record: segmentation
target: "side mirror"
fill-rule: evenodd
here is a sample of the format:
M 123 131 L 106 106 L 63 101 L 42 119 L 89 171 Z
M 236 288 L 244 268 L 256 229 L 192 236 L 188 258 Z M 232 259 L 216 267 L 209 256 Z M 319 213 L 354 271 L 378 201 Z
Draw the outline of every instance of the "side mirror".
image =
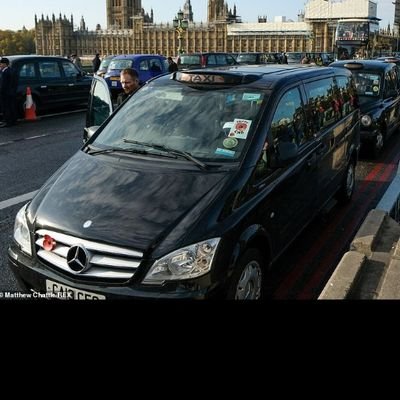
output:
M 99 128 L 99 126 L 92 126 L 90 127 L 85 127 L 84 129 L 84 133 L 83 142 L 86 143 L 96 132 Z

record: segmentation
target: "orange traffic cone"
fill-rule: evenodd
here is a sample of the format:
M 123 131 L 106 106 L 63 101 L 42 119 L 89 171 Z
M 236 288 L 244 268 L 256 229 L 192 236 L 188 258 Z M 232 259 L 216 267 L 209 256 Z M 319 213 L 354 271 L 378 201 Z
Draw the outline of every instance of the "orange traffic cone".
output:
M 35 103 L 33 101 L 30 87 L 27 87 L 26 97 L 26 101 L 24 105 L 25 107 L 25 121 L 35 121 L 37 120 Z

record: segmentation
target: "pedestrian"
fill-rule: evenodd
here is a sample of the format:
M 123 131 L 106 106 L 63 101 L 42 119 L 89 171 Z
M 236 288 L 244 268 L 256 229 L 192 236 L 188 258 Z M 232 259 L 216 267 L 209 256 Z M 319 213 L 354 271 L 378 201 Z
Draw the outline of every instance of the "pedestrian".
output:
M 170 73 L 178 71 L 178 66 L 174 61 L 172 58 L 173 57 L 169 57 L 167 58 L 168 62 L 169 65 L 168 70 Z
M 134 69 L 130 68 L 126 68 L 121 71 L 120 76 L 120 80 L 123 90 L 123 92 L 118 95 L 117 100 L 117 106 L 121 105 L 125 100 L 133 94 L 140 88 L 138 72 Z
M 96 53 L 96 54 L 92 61 L 93 69 L 93 73 L 95 74 L 98 70 L 100 66 L 101 62 L 100 57 L 98 53 Z
M 8 58 L 2 57 L 0 61 L 0 67 L 1 71 L 2 81 L 0 92 L 0 100 L 3 113 L 4 122 L 0 124 L 0 128 L 9 127 L 16 125 L 17 121 L 16 102 L 16 93 L 17 87 L 15 75 L 13 72 Z
M 301 60 L 301 64 L 308 64 L 310 63 L 310 59 L 308 57 L 306 53 L 303 58 Z
M 78 70 L 82 70 L 82 66 L 81 59 L 76 55 L 78 54 L 72 54 L 72 62 L 80 69 Z

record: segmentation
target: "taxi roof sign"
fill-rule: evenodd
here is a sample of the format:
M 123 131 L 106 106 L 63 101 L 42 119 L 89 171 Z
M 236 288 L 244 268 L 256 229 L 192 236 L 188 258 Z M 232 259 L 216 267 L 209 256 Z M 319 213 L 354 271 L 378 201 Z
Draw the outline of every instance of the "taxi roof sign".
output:
M 226 85 L 239 84 L 247 82 L 246 76 L 235 74 L 208 72 L 196 72 L 186 71 L 184 72 L 177 72 L 170 78 L 179 82 L 192 84 L 197 85 Z

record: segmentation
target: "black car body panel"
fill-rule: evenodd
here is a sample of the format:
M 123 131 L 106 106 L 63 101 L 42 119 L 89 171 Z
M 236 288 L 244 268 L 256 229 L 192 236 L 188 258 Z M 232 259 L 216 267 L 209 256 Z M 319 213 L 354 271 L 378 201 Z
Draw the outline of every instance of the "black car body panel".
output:
M 18 232 L 9 249 L 10 265 L 24 288 L 42 291 L 65 291 L 79 298 L 175 298 L 244 297 L 239 284 L 249 273 L 259 284 L 258 273 L 272 264 L 327 202 L 349 181 L 348 171 L 356 164 L 359 146 L 359 110 L 347 95 L 353 90 L 351 73 L 343 69 L 281 66 L 249 67 L 237 66 L 222 70 L 202 69 L 158 77 L 144 85 L 126 102 L 109 116 L 112 105 L 103 108 L 103 121 L 81 149 L 52 176 L 33 200 L 16 218 L 29 230 L 30 249 Z M 343 89 L 347 100 L 338 110 L 333 106 L 332 89 Z M 105 82 L 96 76 L 91 97 L 104 90 Z M 249 298 L 259 298 L 256 290 Z M 317 97 L 323 104 L 316 105 Z
M 36 228 L 45 226 L 50 229 L 54 229 L 72 234 L 77 236 L 81 234 L 82 226 L 88 219 L 93 220 L 93 225 L 87 235 L 88 239 L 102 241 L 105 235 L 111 244 L 116 244 L 144 251 L 151 247 L 153 243 L 158 242 L 190 212 L 195 213 L 197 204 L 210 192 L 217 194 L 229 178 L 229 174 L 221 173 L 200 174 L 196 168 L 185 169 L 178 175 L 175 168 L 171 167 L 170 162 L 165 162 L 155 159 L 135 160 L 123 158 L 94 157 L 79 151 L 70 161 L 67 167 L 57 176 L 53 178 L 54 182 L 51 187 L 47 187 L 46 193 L 39 196 L 40 202 L 33 200 L 30 217 Z M 72 197 L 68 194 L 76 192 L 79 185 L 80 196 Z M 137 227 L 135 235 L 127 235 L 133 227 Z M 186 187 L 186 195 L 181 197 L 179 190 Z M 119 220 L 118 225 L 109 225 L 112 219 Z M 163 204 L 163 207 L 154 207 L 154 204 Z M 110 186 L 107 182 L 114 182 Z

